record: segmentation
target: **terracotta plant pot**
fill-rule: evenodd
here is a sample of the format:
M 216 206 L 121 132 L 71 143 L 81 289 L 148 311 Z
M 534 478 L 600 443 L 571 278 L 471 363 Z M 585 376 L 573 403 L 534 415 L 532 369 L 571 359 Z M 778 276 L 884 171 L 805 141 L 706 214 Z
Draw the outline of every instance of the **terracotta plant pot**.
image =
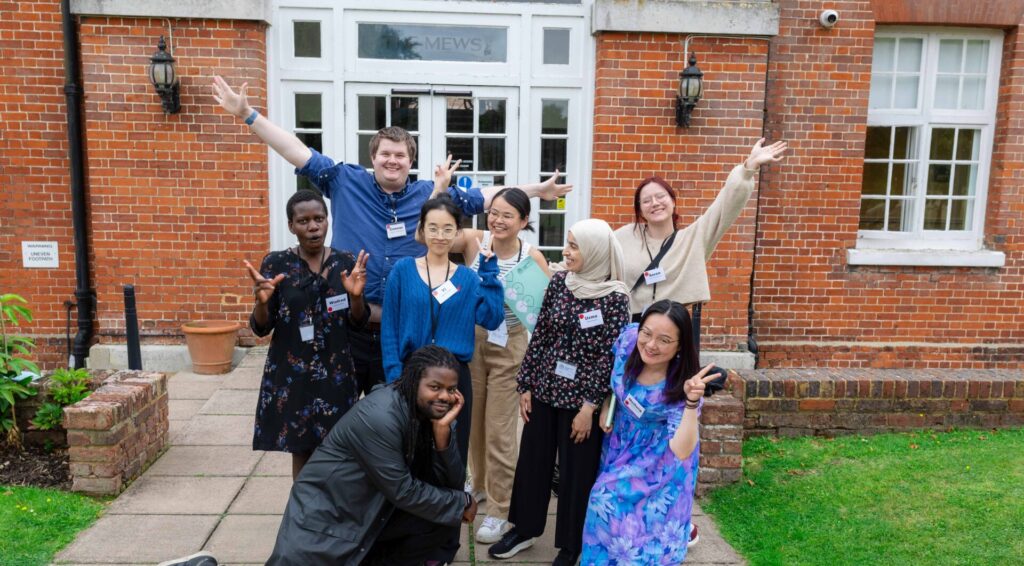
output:
M 192 361 L 193 371 L 198 374 L 219 374 L 226 373 L 231 370 L 233 352 L 237 339 L 237 332 L 240 327 L 239 323 L 223 321 L 195 321 L 182 324 L 181 329 L 185 334 L 189 354 Z

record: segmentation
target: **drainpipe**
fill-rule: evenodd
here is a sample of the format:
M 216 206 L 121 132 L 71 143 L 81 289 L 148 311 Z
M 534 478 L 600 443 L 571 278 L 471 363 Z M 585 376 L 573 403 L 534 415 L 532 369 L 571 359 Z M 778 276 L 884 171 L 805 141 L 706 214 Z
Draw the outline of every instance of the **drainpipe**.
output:
M 73 223 L 75 250 L 77 322 L 78 331 L 74 339 L 69 365 L 74 368 L 84 368 L 93 336 L 94 317 L 96 297 L 91 285 L 87 231 L 87 216 L 84 171 L 84 150 L 82 134 L 82 88 L 80 82 L 80 65 L 76 22 L 70 11 L 70 0 L 61 0 L 62 27 L 64 44 L 63 60 L 65 80 L 64 91 L 66 98 Z

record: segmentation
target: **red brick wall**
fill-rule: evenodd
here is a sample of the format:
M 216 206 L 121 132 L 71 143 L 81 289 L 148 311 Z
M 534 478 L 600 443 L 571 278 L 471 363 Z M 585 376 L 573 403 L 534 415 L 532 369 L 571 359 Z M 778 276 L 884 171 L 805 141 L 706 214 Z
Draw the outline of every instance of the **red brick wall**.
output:
M 633 193 L 639 180 L 655 174 L 662 176 L 677 190 L 676 210 L 681 214 L 683 227 L 691 222 L 711 203 L 723 185 L 732 167 L 743 161 L 762 130 L 767 42 L 748 39 L 695 39 L 690 43 L 698 58 L 698 66 L 705 74 L 704 98 L 695 110 L 689 130 L 675 127 L 674 103 L 679 73 L 686 67 L 681 35 L 645 33 L 603 33 L 597 36 L 596 80 L 591 215 L 607 220 L 616 227 L 631 221 Z M 716 249 L 708 268 L 713 297 L 703 312 L 704 332 L 701 345 L 714 349 L 735 349 L 746 342 L 749 287 L 753 242 L 754 198 Z
M 52 1 L 0 1 L 0 293 L 18 293 L 28 300 L 36 321 L 21 328 L 22 332 L 33 336 L 41 344 L 36 358 L 50 365 L 65 360 L 63 341 L 65 314 L 62 302 L 75 299 L 74 255 L 62 59 L 63 49 L 59 5 Z M 60 266 L 56 269 L 22 269 L 21 241 L 57 241 Z
M 755 328 L 761 346 L 760 367 L 1024 367 L 1024 317 L 1020 317 L 1024 302 L 1021 210 L 1024 205 L 1021 178 L 1024 78 L 1020 69 L 1024 45 L 1012 32 L 1003 57 L 999 110 L 986 231 L 989 246 L 1007 254 L 1004 269 L 846 266 L 846 250 L 855 246 L 874 27 L 870 1 L 834 2 L 843 17 L 833 30 L 824 30 L 816 24 L 820 1 L 782 1 L 780 33 L 773 41 L 770 68 L 768 129 L 771 137 L 789 140 L 792 150 L 784 165 L 762 176 L 755 288 Z

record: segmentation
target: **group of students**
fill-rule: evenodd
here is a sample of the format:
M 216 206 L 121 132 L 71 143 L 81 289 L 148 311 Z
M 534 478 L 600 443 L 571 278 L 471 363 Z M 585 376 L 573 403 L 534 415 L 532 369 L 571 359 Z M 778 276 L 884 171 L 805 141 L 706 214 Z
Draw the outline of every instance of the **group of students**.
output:
M 273 334 L 258 399 L 253 448 L 292 452 L 294 485 L 269 564 L 429 564 L 451 562 L 458 547 L 460 522 L 474 520 L 478 501 L 486 498 L 488 513 L 476 534 L 494 559 L 509 558 L 531 545 L 544 532 L 553 474 L 559 475 L 554 564 L 679 564 L 686 554 L 699 451 L 697 426 L 703 395 L 720 385 L 721 375 L 699 365 L 699 328 L 690 317 L 711 297 L 705 262 L 749 198 L 759 166 L 781 159 L 787 145 L 756 143 L 744 163 L 736 166 L 713 204 L 692 224 L 679 230 L 673 188 L 657 176 L 642 181 L 634 192 L 635 221 L 614 231 L 605 221 L 587 218 L 570 226 L 561 264 L 550 264 L 520 233 L 530 229 L 530 197 L 559 198 L 573 187 L 556 183 L 558 172 L 542 184 L 462 190 L 448 185 L 459 163 L 436 166 L 433 180 L 409 180 L 416 142 L 401 128 L 383 128 L 370 143 L 373 173 L 357 165 L 336 164 L 249 107 L 243 85 L 237 93 L 216 76 L 214 98 L 313 183 L 330 202 L 334 225 L 332 247 L 326 246 L 329 207 L 320 193 L 299 190 L 288 202 L 285 214 L 298 246 L 268 255 L 258 270 L 247 263 L 256 301 L 250 324 L 256 335 Z M 550 277 L 533 332 L 504 304 L 503 277 L 529 257 Z M 461 229 L 462 217 L 487 210 L 488 231 Z M 465 266 L 450 261 L 452 252 L 465 256 Z M 473 480 L 463 488 L 467 461 Z

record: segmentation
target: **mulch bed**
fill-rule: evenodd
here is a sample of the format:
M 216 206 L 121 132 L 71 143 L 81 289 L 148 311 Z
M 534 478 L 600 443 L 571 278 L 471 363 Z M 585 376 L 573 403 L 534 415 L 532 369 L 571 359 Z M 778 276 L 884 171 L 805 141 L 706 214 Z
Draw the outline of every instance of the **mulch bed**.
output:
M 29 486 L 70 490 L 71 482 L 67 449 L 57 448 L 49 450 L 36 446 L 26 446 L 19 450 L 2 443 L 0 447 L 0 485 L 8 485 Z

